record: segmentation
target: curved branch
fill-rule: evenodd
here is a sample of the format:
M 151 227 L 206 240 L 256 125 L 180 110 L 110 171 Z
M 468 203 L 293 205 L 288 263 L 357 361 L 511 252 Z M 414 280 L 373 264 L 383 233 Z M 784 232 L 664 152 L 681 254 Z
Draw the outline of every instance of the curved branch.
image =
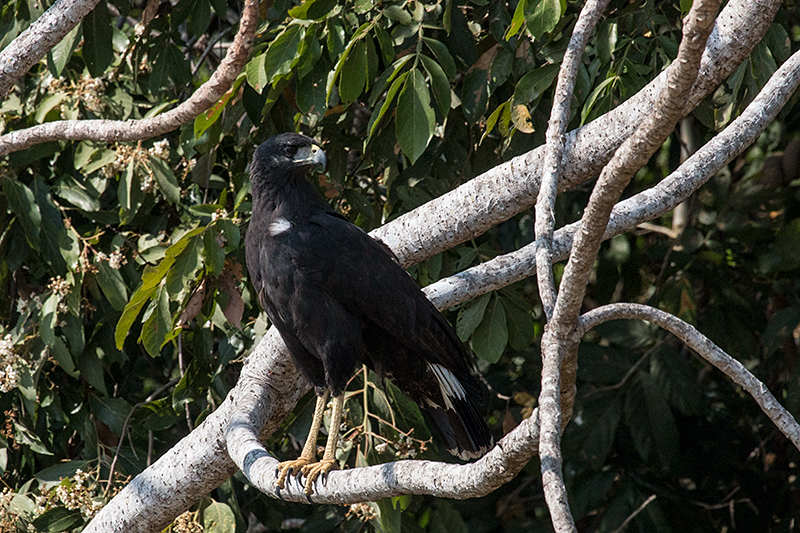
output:
M 70 32 L 97 4 L 100 0 L 58 0 L 13 41 L 0 52 L 0 99 L 4 98 L 12 85 L 35 65 L 41 58 Z
M 315 483 L 313 496 L 305 494 L 304 485 L 292 477 L 288 478 L 284 490 L 275 487 L 277 462 L 260 443 L 254 430 L 254 420 L 243 411 L 234 416 L 226 434 L 228 453 L 250 482 L 267 495 L 286 501 L 306 503 L 326 503 L 347 504 L 370 501 L 406 494 L 421 494 L 458 499 L 464 499 L 484 496 L 512 479 L 536 455 L 538 438 L 538 408 L 533 414 L 502 439 L 486 455 L 476 462 L 462 465 L 430 461 L 413 460 L 399 461 L 349 470 L 333 471 Z
M 620 319 L 632 319 L 645 320 L 661 327 L 672 333 L 711 364 L 723 372 L 752 396 L 762 410 L 786 437 L 800 450 L 800 426 L 794 418 L 776 399 L 770 392 L 768 388 L 740 363 L 692 326 L 671 314 L 646 305 L 627 303 L 620 303 L 602 306 L 586 313 L 580 319 L 579 327 L 581 335 L 590 329 L 606 321 Z
M 193 119 L 216 103 L 231 87 L 248 59 L 252 45 L 258 17 L 258 2 L 254 0 L 246 0 L 244 6 L 237 33 L 225 57 L 210 79 L 194 92 L 187 100 L 171 110 L 157 116 L 145 119 L 121 121 L 105 120 L 70 120 L 50 122 L 25 129 L 10 132 L 0 137 L 0 156 L 29 147 L 38 143 L 57 140 L 93 140 L 107 142 L 129 141 L 146 139 L 166 133 Z
M 564 135 L 569 117 L 570 103 L 581 58 L 589 37 L 608 3 L 608 0 L 589 0 L 582 9 L 572 35 L 559 72 L 551 114 L 547 131 L 542 180 L 535 207 L 535 252 L 539 292 L 547 321 L 552 318 L 557 296 L 552 262 L 553 248 L 553 235 L 555 223 L 554 211 L 561 168 L 561 157 L 564 151 Z M 550 352 L 551 357 L 544 357 L 539 402 L 541 413 L 540 423 L 541 429 L 539 447 L 544 494 L 555 531 L 576 531 L 575 523 L 569 508 L 568 497 L 562 470 L 562 455 L 560 447 L 560 434 L 562 430 L 561 381 L 562 351 L 557 350 Z

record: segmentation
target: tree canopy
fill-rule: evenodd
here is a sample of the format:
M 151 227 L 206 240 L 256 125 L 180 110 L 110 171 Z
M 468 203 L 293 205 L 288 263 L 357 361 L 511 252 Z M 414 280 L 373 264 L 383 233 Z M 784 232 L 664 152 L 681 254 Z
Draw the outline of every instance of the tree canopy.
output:
M 175 462 L 174 476 L 206 477 L 204 490 L 176 489 L 166 522 L 146 530 L 205 531 L 552 531 L 536 441 L 512 480 L 468 502 L 410 490 L 376 501 L 307 505 L 269 498 L 227 458 L 224 428 L 203 444 L 208 471 L 181 465 L 175 456 L 224 407 L 247 396 L 246 383 L 285 377 L 285 388 L 260 413 L 265 448 L 279 459 L 296 457 L 310 425 L 314 397 L 293 369 L 246 367 L 261 352 L 279 351 L 244 269 L 244 238 L 252 205 L 247 169 L 255 146 L 277 133 L 296 130 L 321 141 L 330 165 L 311 181 L 340 213 L 390 246 L 473 351 L 487 392 L 483 413 L 497 440 L 540 415 L 545 327 L 553 308 L 541 294 L 531 249 L 539 235 L 535 210 L 559 72 L 584 3 L 553 0 L 467 1 L 218 0 L 14 0 L 0 9 L 0 256 L 0 408 L 6 415 L 0 438 L 0 531 L 81 531 L 122 488 L 161 457 Z M 798 2 L 730 2 L 723 13 L 740 42 L 712 34 L 697 81 L 686 89 L 684 116 L 621 193 L 635 209 L 661 184 L 681 204 L 628 226 L 616 210 L 611 221 L 622 229 L 599 245 L 582 302 L 585 311 L 620 302 L 648 304 L 691 324 L 755 375 L 792 415 L 800 412 L 800 103 L 792 88 L 750 148 L 728 141 L 682 175 L 688 157 L 732 128 L 758 95 L 800 48 Z M 797 520 L 799 451 L 743 388 L 653 321 L 605 321 L 587 332 L 577 349 L 574 401 L 565 410 L 561 467 L 571 513 L 580 531 L 792 531 Z M 578 58 L 564 126 L 562 168 L 552 214 L 556 230 L 551 259 L 563 261 L 591 196 L 594 177 L 651 111 L 659 77 L 675 61 L 692 1 L 611 0 Z M 349 468 L 420 459 L 453 462 L 432 438 L 419 409 L 394 386 L 362 368 L 350 382 L 338 460 Z M 695 193 L 679 188 L 727 146 L 732 153 Z M 26 28 L 40 32 L 49 8 L 58 42 L 24 41 Z M 563 262 L 554 263 L 555 283 L 565 276 Z

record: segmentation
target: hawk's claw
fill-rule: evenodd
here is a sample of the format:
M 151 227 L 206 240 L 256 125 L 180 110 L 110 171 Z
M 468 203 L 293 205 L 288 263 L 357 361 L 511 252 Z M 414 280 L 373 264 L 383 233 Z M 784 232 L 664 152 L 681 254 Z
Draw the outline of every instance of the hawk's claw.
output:
M 310 461 L 300 456 L 297 460 L 283 461 L 277 466 L 276 471 L 278 475 L 276 482 L 276 486 L 280 489 L 284 489 L 286 479 L 292 472 L 297 476 L 301 475 L 309 465 Z

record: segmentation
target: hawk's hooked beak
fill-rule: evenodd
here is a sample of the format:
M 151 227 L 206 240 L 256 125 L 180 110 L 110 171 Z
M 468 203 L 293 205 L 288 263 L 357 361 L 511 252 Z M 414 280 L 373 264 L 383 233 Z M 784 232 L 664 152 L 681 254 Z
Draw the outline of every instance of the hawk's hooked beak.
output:
M 305 165 L 314 166 L 318 166 L 325 170 L 327 162 L 326 156 L 323 150 L 316 144 L 311 144 L 313 145 L 301 147 L 298 151 L 294 158 L 295 162 Z

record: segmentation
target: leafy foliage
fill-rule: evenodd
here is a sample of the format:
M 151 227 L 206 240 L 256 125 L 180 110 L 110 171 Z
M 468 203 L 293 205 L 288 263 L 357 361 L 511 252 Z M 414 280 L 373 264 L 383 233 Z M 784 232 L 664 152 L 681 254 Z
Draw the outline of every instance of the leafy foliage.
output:
M 196 120 L 164 138 L 138 143 L 50 142 L 13 154 L 1 162 L 0 294 L 1 407 L 7 417 L 0 440 L 0 470 L 4 484 L 2 530 L 77 531 L 128 477 L 140 472 L 218 406 L 236 381 L 239 365 L 266 327 L 246 278 L 242 237 L 251 210 L 246 168 L 254 146 L 280 131 L 299 130 L 323 140 L 330 172 L 314 181 L 328 200 L 360 227 L 371 230 L 484 171 L 542 143 L 558 67 L 580 4 L 547 0 L 510 2 L 277 0 L 264 4 L 254 54 L 231 91 Z M 629 524 L 629 530 L 717 531 L 734 526 L 746 531 L 789 530 L 797 500 L 796 467 L 799 456 L 736 387 L 661 332 L 637 323 L 610 323 L 591 333 L 581 347 L 578 403 L 564 438 L 567 480 L 579 529 L 613 531 L 651 495 L 657 495 Z M 620 236 L 604 245 L 587 304 L 643 300 L 693 323 L 760 376 L 793 413 L 800 412 L 798 349 L 800 241 L 797 100 L 747 154 L 723 171 L 689 203 L 690 223 L 676 241 L 655 233 Z M 165 112 L 211 75 L 233 30 L 240 5 L 222 0 L 180 0 L 148 13 L 145 1 L 105 0 L 0 102 L 0 129 L 10 131 L 63 118 L 139 119 Z M 245 531 L 248 522 L 311 531 L 404 530 L 546 531 L 550 529 L 535 461 L 514 482 L 478 502 L 453 502 L 410 496 L 345 509 L 269 502 L 235 477 L 177 520 L 173 528 L 202 524 L 209 531 Z M 498 437 L 531 413 L 539 389 L 541 312 L 532 280 L 472 300 L 446 313 L 471 348 L 490 388 L 485 414 Z M 593 120 L 636 92 L 675 57 L 684 2 L 613 2 L 583 58 L 572 108 L 571 127 Z M 351 381 L 346 404 L 348 426 L 338 460 L 358 467 L 414 455 L 442 459 L 417 408 L 394 387 L 363 370 Z M 735 117 L 798 43 L 791 2 L 753 55 L 694 114 L 694 138 L 702 141 Z M 422 286 L 532 241 L 532 213 L 523 213 L 477 238 L 411 268 Z M 47 5 L 17 0 L 0 7 L 0 43 L 7 46 Z M 295 456 L 309 424 L 313 402 L 307 399 L 268 444 L 280 455 Z M 628 193 L 646 188 L 676 167 L 680 141 L 676 135 L 637 177 Z M 580 187 L 560 198 L 557 223 L 573 222 L 586 202 L 587 189 Z

